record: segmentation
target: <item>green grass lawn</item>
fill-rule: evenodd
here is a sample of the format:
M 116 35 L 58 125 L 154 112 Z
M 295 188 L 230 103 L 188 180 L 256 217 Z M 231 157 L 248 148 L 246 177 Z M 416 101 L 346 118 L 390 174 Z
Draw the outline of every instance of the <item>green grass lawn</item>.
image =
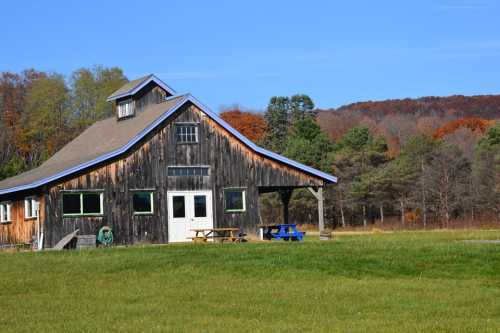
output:
M 147 331 L 254 331 L 277 332 L 282 331 L 397 332 L 420 331 L 500 332 L 500 244 L 485 244 L 462 242 L 467 239 L 500 239 L 500 231 L 456 231 L 452 232 L 415 232 L 350 236 L 340 236 L 334 241 L 322 242 L 310 239 L 302 243 L 266 243 L 151 246 L 80 251 L 29 253 L 0 253 L 0 332 Z

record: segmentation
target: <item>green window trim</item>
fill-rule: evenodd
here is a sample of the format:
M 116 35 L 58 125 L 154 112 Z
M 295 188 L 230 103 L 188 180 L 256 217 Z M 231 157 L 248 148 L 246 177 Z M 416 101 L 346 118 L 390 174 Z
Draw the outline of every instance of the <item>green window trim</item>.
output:
M 225 188 L 224 191 L 224 212 L 229 213 L 241 213 L 246 212 L 246 189 L 244 188 Z M 241 208 L 228 208 L 228 196 L 226 196 L 230 193 L 241 193 Z
M 133 192 L 132 195 L 132 207 L 133 215 L 140 215 L 138 216 L 145 215 L 154 215 L 154 196 L 153 191 L 149 190 L 130 190 Z M 146 210 L 142 211 L 136 210 L 134 199 L 135 194 L 136 195 L 140 195 L 143 194 L 148 194 L 149 196 L 150 210 L 146 211 Z
M 102 217 L 104 214 L 104 196 L 102 191 L 97 191 L 93 190 L 89 191 L 75 191 L 66 191 L 62 192 L 62 199 L 61 208 L 63 217 Z M 100 212 L 94 212 L 84 213 L 84 195 L 99 195 L 99 204 Z M 64 196 L 74 196 L 79 195 L 79 213 L 64 213 Z

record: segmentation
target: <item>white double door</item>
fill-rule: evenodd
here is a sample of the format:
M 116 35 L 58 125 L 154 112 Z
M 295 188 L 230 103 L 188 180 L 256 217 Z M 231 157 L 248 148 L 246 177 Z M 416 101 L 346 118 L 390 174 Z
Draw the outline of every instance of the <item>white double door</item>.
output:
M 208 229 L 213 228 L 212 201 L 212 191 L 169 191 L 167 195 L 168 205 L 168 228 L 169 242 L 186 242 L 191 241 L 191 237 L 196 236 L 192 229 Z

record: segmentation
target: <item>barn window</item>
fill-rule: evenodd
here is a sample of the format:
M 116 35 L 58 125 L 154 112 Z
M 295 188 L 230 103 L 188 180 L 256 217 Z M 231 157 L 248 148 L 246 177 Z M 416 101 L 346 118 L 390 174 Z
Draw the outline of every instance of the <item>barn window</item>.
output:
M 132 204 L 133 202 L 133 210 L 134 214 L 153 214 L 153 192 L 151 191 L 139 191 L 133 193 Z
M 246 209 L 245 190 L 241 189 L 224 189 L 224 196 L 225 212 L 244 212 Z
M 11 222 L 11 210 L 12 204 L 9 202 L 2 202 L 4 203 L 0 203 L 0 222 L 3 223 Z
M 168 167 L 168 176 L 208 176 L 209 174 L 209 167 L 201 166 L 187 167 L 172 166 Z
M 69 192 L 67 193 L 63 193 L 63 216 L 68 216 L 103 215 L 103 192 Z
M 118 113 L 118 118 L 123 118 L 131 116 L 134 114 L 133 105 L 133 101 L 130 99 L 118 103 L 117 107 Z
M 29 219 L 30 218 L 36 218 L 38 215 L 38 202 L 35 197 L 27 197 L 29 198 L 25 198 L 25 203 L 24 201 L 25 207 L 25 218 Z
M 82 207 L 83 215 L 87 215 L 92 214 L 90 215 L 102 214 L 102 193 L 83 193 L 82 196 Z
M 197 143 L 198 141 L 198 128 L 197 124 L 187 123 L 177 123 L 175 126 L 176 135 L 177 143 Z

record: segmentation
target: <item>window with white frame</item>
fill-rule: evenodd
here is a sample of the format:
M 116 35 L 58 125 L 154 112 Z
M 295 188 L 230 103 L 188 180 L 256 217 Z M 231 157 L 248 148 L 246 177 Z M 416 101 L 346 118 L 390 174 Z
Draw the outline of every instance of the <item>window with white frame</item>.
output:
M 246 205 L 245 190 L 236 188 L 228 188 L 224 190 L 224 207 L 226 212 L 242 212 L 246 211 Z
M 134 114 L 133 103 L 133 102 L 130 98 L 129 100 L 123 101 L 118 103 L 117 107 L 118 111 L 118 118 L 123 118 L 131 116 Z
M 175 126 L 176 135 L 177 143 L 197 143 L 198 141 L 198 125 L 195 123 L 176 123 Z
M 153 209 L 153 192 L 151 191 L 135 191 L 132 195 L 133 212 L 137 215 L 146 214 L 153 214 L 154 210 Z
M 62 198 L 62 204 L 63 216 L 94 216 L 103 214 L 103 192 L 64 192 Z
M 38 215 L 38 202 L 35 197 L 28 197 L 26 198 L 25 199 L 25 218 L 36 218 Z
M 11 222 L 11 210 L 12 204 L 9 202 L 2 202 L 4 203 L 0 203 L 0 222 L 3 223 Z

